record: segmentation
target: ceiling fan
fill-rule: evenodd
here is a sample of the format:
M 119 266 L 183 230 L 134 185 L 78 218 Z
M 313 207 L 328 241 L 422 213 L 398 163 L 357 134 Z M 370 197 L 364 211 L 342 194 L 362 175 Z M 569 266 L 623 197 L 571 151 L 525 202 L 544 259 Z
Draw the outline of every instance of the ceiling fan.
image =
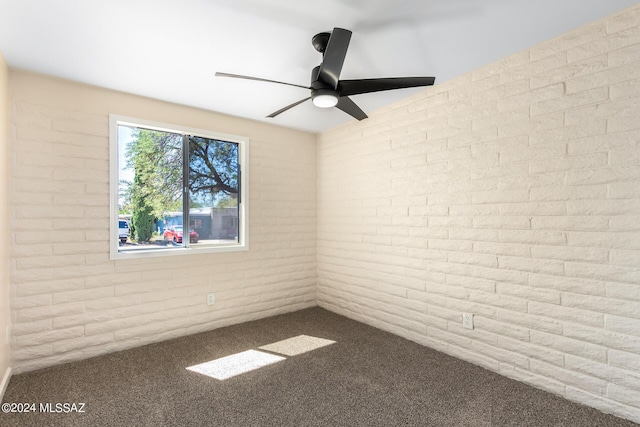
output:
M 323 54 L 323 62 L 312 70 L 310 87 L 260 78 L 228 73 L 216 72 L 215 76 L 253 80 L 288 85 L 310 90 L 310 96 L 274 112 L 266 117 L 272 118 L 310 99 L 317 107 L 324 108 L 336 107 L 358 120 L 362 120 L 368 117 L 348 96 L 380 91 L 434 85 L 435 77 L 407 77 L 343 80 L 339 79 L 351 37 L 352 31 L 340 28 L 334 28 L 332 32 L 323 32 L 316 35 L 312 38 L 312 43 L 315 49 Z

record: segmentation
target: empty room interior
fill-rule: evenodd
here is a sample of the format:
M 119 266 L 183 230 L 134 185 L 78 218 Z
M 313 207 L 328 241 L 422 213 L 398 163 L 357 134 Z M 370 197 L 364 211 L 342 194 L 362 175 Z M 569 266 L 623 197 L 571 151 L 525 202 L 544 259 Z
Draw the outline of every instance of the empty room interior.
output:
M 640 3 L 628 0 L 505 1 L 333 0 L 318 3 L 281 0 L 85 1 L 0 0 L 0 425 L 222 425 L 631 426 L 640 425 Z

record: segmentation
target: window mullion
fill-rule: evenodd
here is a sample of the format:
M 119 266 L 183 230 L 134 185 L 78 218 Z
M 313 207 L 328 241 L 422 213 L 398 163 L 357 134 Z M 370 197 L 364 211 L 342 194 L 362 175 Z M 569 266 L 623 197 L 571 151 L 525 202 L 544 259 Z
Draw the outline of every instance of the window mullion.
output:
M 189 144 L 189 136 L 183 133 L 183 187 L 183 236 L 182 241 L 185 248 L 190 247 L 190 230 L 189 207 L 189 167 L 190 163 Z
M 242 219 L 241 216 L 242 191 L 242 169 L 240 161 L 238 161 L 237 166 L 237 227 L 238 241 L 241 241 L 242 235 L 241 237 L 240 223 Z M 240 152 L 238 146 L 238 154 Z

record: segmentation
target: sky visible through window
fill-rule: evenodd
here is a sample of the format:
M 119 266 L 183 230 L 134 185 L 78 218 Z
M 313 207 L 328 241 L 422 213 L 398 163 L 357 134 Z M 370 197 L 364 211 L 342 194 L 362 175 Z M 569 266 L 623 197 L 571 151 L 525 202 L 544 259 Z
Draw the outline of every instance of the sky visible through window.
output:
M 134 177 L 134 171 L 127 167 L 126 147 L 133 140 L 133 128 L 122 126 L 118 126 L 118 176 L 120 181 L 132 182 Z M 122 191 L 119 191 L 119 203 L 122 204 Z

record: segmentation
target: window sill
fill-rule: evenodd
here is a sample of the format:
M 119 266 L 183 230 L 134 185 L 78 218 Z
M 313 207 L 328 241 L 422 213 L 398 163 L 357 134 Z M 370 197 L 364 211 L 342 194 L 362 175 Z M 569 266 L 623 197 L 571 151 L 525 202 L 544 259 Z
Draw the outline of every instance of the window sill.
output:
M 217 246 L 212 246 L 192 247 L 186 248 L 182 247 L 170 248 L 146 249 L 139 249 L 126 251 L 112 250 L 110 254 L 110 260 L 142 259 L 171 256 L 192 255 L 215 253 L 222 253 L 246 251 L 249 249 L 247 244 L 237 244 L 239 245 Z

